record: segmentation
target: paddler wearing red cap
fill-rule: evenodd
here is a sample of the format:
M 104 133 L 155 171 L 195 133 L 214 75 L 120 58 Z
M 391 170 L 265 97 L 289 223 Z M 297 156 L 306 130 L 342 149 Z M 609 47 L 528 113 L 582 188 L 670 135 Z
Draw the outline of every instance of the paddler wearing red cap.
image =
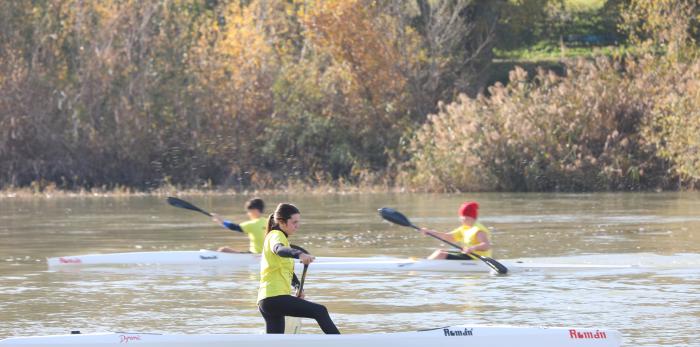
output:
M 450 251 L 439 249 L 430 255 L 427 259 L 444 259 L 465 260 L 477 259 L 464 253 L 474 253 L 488 257 L 492 257 L 491 244 L 491 233 L 486 227 L 477 221 L 479 204 L 476 202 L 470 201 L 462 204 L 458 211 L 462 225 L 450 232 L 441 232 L 425 228 L 420 229 L 425 235 L 430 234 L 449 242 L 461 242 L 464 246 L 461 253 L 456 251 Z

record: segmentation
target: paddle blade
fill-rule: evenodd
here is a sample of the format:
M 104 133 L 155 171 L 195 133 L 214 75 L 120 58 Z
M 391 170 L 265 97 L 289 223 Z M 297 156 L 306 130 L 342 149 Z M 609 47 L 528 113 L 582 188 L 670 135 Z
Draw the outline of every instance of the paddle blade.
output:
M 211 214 L 186 201 L 183 200 L 175 197 L 169 197 L 168 196 L 167 201 L 172 206 L 190 210 L 199 212 L 204 214 L 208 216 L 211 216 Z
M 486 264 L 490 266 L 499 274 L 506 274 L 508 273 L 508 269 L 502 264 L 494 259 L 490 258 L 486 258 L 489 260 L 485 262 L 488 263 Z
M 415 225 L 412 224 L 406 216 L 399 212 L 391 208 L 384 207 L 379 209 L 378 211 L 381 217 L 386 220 L 392 223 L 399 225 L 413 228 L 418 229 Z
M 475 253 L 467 253 L 470 255 L 476 257 L 485 263 L 495 271 L 499 274 L 507 274 L 508 270 L 504 265 L 492 258 L 484 256 L 479 255 Z
M 285 316 L 285 334 L 300 334 L 302 326 L 300 317 Z

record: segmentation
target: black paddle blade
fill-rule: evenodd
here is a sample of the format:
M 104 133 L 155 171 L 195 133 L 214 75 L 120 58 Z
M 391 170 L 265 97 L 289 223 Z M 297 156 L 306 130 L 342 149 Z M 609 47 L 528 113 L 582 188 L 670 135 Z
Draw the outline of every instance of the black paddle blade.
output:
M 208 216 L 211 216 L 211 214 L 186 201 L 183 200 L 175 197 L 169 197 L 168 196 L 167 201 L 172 206 L 190 210 L 199 212 L 204 214 Z
M 474 256 L 481 260 L 499 274 L 507 274 L 508 270 L 504 265 L 492 258 L 484 256 L 479 255 L 475 253 L 468 253 L 469 255 Z
M 403 226 L 408 227 L 412 227 L 418 229 L 417 227 L 412 224 L 406 216 L 399 212 L 391 208 L 384 207 L 377 210 L 382 218 L 392 223 Z
M 499 274 L 506 274 L 508 273 L 508 269 L 502 264 L 494 259 L 488 257 L 484 257 L 488 260 L 485 261 L 487 265 L 488 265 L 494 269 Z

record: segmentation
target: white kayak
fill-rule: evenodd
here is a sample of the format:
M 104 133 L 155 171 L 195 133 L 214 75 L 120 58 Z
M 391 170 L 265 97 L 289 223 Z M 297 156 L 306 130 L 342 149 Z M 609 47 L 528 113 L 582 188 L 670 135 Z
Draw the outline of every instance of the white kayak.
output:
M 259 269 L 260 255 L 248 253 L 229 253 L 206 250 L 199 251 L 177 251 L 137 252 L 102 254 L 94 254 L 48 258 L 48 265 L 50 269 L 74 268 L 85 266 L 155 265 L 210 266 L 224 267 L 228 269 L 255 270 Z M 493 270 L 484 263 L 477 260 L 430 260 L 419 258 L 367 257 L 317 257 L 313 265 L 314 271 L 330 271 L 334 270 L 357 271 L 420 271 L 443 272 L 480 272 L 487 273 Z M 630 265 L 562 264 L 510 260 L 500 260 L 502 264 L 508 268 L 510 272 L 548 270 L 589 270 L 622 269 L 635 267 Z
M 616 347 L 621 345 L 621 334 L 614 330 L 575 328 L 548 328 L 475 326 L 467 325 L 458 325 L 422 331 L 335 335 L 303 334 L 294 335 L 236 334 L 190 334 L 114 333 L 78 334 L 46 336 L 18 337 L 0 340 L 0 346 L 46 347 L 63 346 L 88 347 L 130 345 L 145 347 L 265 347 L 274 346 L 297 347 L 338 347 L 379 346 L 424 347 L 429 346 L 452 347 L 480 347 L 531 347 Z

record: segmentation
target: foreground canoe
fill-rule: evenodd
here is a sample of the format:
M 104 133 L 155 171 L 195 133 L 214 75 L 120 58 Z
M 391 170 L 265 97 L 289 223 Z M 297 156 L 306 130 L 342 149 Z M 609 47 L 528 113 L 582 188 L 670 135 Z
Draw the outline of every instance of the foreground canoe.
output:
M 0 340 L 0 346 L 46 347 L 61 346 L 90 347 L 132 344 L 143 347 L 200 347 L 204 345 L 208 347 L 264 347 L 274 346 L 297 347 L 332 347 L 385 346 L 390 345 L 406 347 L 425 347 L 430 346 L 451 347 L 463 346 L 476 347 L 516 347 L 616 347 L 621 345 L 621 334 L 614 330 L 573 328 L 543 328 L 476 326 L 461 325 L 414 332 L 404 332 L 334 335 L 303 334 L 295 335 L 227 334 L 200 334 L 196 335 L 136 333 L 108 333 L 21 337 Z
M 234 270 L 247 270 L 258 271 L 260 260 L 260 255 L 247 253 L 229 253 L 206 250 L 198 251 L 177 251 L 137 252 L 102 254 L 96 254 L 48 258 L 48 265 L 50 269 L 58 270 L 68 268 L 75 268 L 83 266 L 101 266 L 142 265 L 216 266 Z M 439 260 L 433 260 L 409 258 L 377 257 L 317 257 L 313 265 L 315 271 L 420 271 L 469 273 L 467 272 L 487 273 L 493 271 L 481 261 Z M 548 270 L 596 270 L 633 268 L 629 265 L 557 264 L 502 260 L 501 263 L 507 267 L 510 272 Z M 301 264 L 296 264 L 301 269 Z

